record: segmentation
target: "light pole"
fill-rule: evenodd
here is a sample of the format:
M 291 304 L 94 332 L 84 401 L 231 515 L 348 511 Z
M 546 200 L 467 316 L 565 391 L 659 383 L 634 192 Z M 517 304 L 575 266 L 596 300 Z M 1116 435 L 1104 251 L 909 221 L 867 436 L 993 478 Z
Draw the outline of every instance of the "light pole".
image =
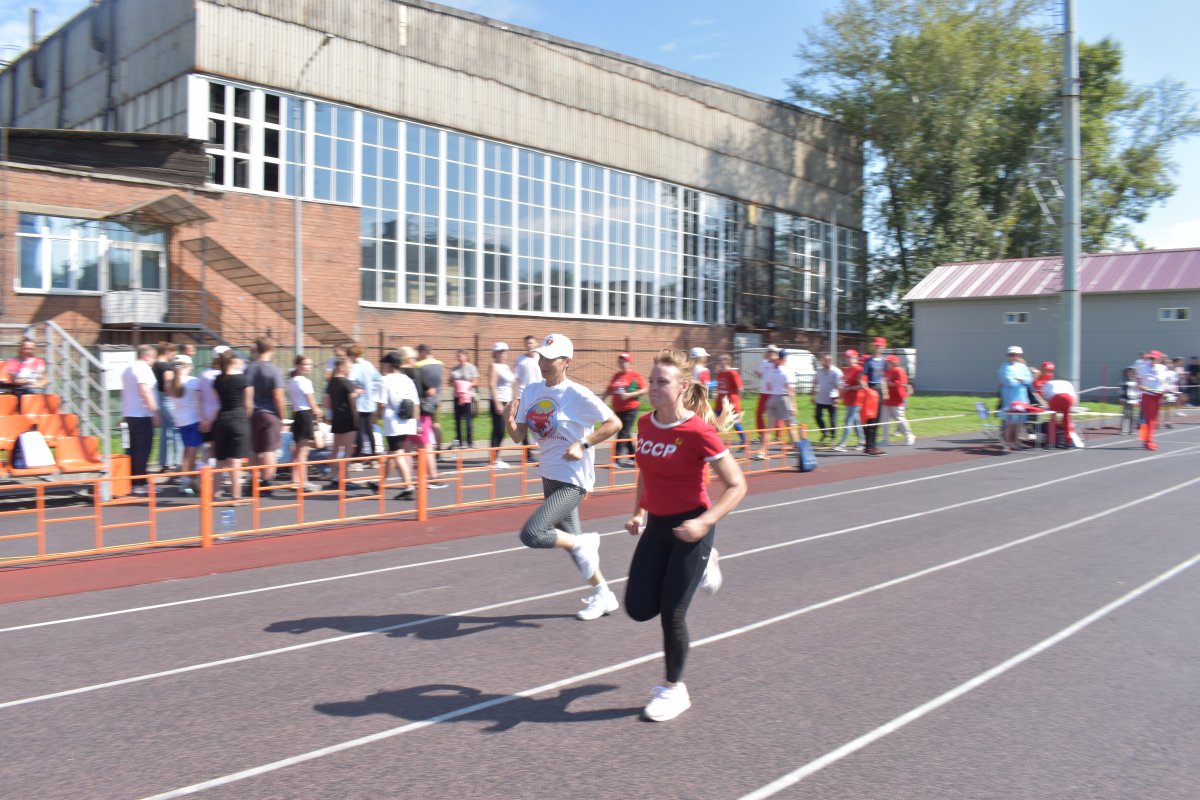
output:
M 293 154 L 293 187 L 294 259 L 294 303 L 295 355 L 302 355 L 304 347 L 303 267 L 302 229 L 301 224 L 301 207 L 303 191 L 303 162 L 306 157 L 307 147 L 307 138 L 302 134 L 301 127 L 300 110 L 304 101 L 298 98 L 289 99 L 291 107 L 292 126 L 294 138 L 289 137 L 289 149 L 292 142 L 303 143 L 298 145 L 299 152 Z M 322 49 L 335 38 L 333 34 L 326 33 L 299 72 L 296 81 L 297 90 L 302 88 L 304 76 Z
M 838 364 L 837 347 L 838 316 L 839 274 L 838 206 L 835 201 L 832 213 L 831 225 L 832 229 L 832 250 L 830 284 L 830 325 L 829 348 L 834 365 Z M 863 183 L 846 196 L 847 201 L 866 189 L 867 184 Z

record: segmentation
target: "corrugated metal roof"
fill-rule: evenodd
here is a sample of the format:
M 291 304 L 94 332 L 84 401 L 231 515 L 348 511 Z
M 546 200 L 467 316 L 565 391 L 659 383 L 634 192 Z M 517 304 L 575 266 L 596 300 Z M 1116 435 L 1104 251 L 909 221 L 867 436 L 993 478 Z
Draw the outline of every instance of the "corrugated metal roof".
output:
M 1035 258 L 949 264 L 936 267 L 904 297 L 905 301 L 1050 295 L 1060 292 L 1062 257 Z M 1098 293 L 1181 290 L 1200 289 L 1200 248 L 1189 249 L 1092 254 L 1081 256 L 1079 267 L 1079 286 L 1082 293 Z

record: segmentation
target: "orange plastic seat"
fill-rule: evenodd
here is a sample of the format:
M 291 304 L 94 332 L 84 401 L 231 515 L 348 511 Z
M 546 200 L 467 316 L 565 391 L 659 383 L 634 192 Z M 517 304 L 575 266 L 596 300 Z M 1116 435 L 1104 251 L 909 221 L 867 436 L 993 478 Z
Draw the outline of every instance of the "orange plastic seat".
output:
M 34 423 L 30 418 L 18 415 L 0 417 L 0 450 L 11 451 L 14 443 L 21 434 L 32 429 Z
M 29 418 L 46 439 L 49 444 L 53 446 L 57 440 L 64 437 L 79 436 L 79 419 L 77 414 L 50 414 L 35 416 Z
M 20 399 L 20 413 L 29 416 L 33 416 L 53 414 L 60 414 L 61 400 L 57 394 L 25 394 Z
M 18 410 L 19 398 L 15 395 L 5 394 L 0 396 L 0 416 L 8 416 L 16 414 Z
M 98 438 L 94 436 L 67 436 L 57 440 L 54 451 L 57 467 L 64 473 L 100 472 L 104 470 L 104 463 L 100 455 Z
M 59 470 L 57 466 L 33 467 L 22 468 L 22 469 L 15 468 L 10 465 L 6 465 L 7 472 L 10 477 L 29 477 L 58 474 Z

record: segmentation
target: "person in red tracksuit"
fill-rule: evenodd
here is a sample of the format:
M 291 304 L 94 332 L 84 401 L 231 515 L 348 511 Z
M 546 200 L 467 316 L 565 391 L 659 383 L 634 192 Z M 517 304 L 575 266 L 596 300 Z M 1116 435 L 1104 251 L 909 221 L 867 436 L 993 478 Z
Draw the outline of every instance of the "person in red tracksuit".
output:
M 714 591 L 720 586 L 718 555 L 714 548 L 715 523 L 737 506 L 747 491 L 744 476 L 713 424 L 717 422 L 709 406 L 706 387 L 691 378 L 692 359 L 680 351 L 664 350 L 657 356 L 650 377 L 649 400 L 655 411 L 639 418 L 636 457 L 638 469 L 634 514 L 624 526 L 631 535 L 640 536 L 630 566 L 625 598 L 626 611 L 636 622 L 661 617 L 666 665 L 666 682 L 655 688 L 643 716 L 652 721 L 667 721 L 686 711 L 692 702 L 681 676 L 690 642 L 685 617 L 695 590 L 703 585 Z M 714 504 L 709 498 L 705 477 L 710 465 L 726 488 Z

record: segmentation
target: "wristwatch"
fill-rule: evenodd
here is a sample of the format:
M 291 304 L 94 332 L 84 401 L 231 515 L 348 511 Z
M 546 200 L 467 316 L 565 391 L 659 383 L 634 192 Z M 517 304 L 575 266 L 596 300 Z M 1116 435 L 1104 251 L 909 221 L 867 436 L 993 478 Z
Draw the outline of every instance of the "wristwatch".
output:
M 586 438 L 585 439 L 581 439 L 579 443 L 580 443 L 583 449 L 590 449 L 592 445 Z

